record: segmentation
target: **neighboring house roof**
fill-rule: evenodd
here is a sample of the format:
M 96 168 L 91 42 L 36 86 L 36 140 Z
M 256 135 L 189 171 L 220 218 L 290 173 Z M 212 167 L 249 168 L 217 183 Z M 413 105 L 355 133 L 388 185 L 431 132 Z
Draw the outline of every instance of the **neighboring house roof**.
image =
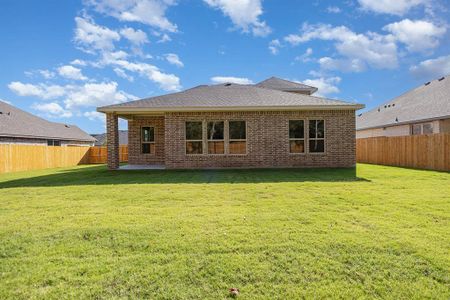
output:
M 26 112 L 4 102 L 0 101 L 0 136 L 30 138 L 53 139 L 73 141 L 83 141 L 94 142 L 95 139 L 75 125 L 70 125 L 59 123 L 51 122 Z
M 337 100 L 322 98 L 303 94 L 286 92 L 282 91 L 259 87 L 254 85 L 243 85 L 228 83 L 209 86 L 205 85 L 199 86 L 180 92 L 133 101 L 109 106 L 99 107 L 97 110 L 101 112 L 128 112 L 151 111 L 233 111 L 254 110 L 319 109 L 359 109 L 364 107 L 364 105 Z
M 356 118 L 356 124 L 357 130 L 384 127 L 421 121 L 445 118 L 450 118 L 450 78 L 443 78 L 427 83 L 404 94 L 382 105 L 367 112 L 363 113 Z
M 103 134 L 92 134 L 91 136 L 95 138 L 97 141 L 95 142 L 95 146 L 101 146 L 106 145 L 107 138 L 106 133 L 101 133 Z M 119 145 L 128 145 L 128 131 L 126 130 L 119 130 Z
M 288 92 L 288 91 L 295 92 L 305 92 L 309 94 L 310 95 L 314 93 L 318 90 L 316 87 L 309 86 L 301 83 L 289 81 L 275 77 L 271 77 L 271 78 L 265 80 L 261 82 L 256 84 L 255 86 L 265 88 L 271 89 Z

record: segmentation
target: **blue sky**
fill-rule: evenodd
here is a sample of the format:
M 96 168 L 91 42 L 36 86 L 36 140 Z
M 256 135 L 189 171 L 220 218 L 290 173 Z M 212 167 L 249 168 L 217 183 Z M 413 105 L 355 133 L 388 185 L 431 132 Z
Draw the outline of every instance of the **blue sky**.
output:
M 345 1 L 239 0 L 135 0 L 35 1 L 3 0 L 0 11 L 0 98 L 20 108 L 53 121 L 74 124 L 91 133 L 104 131 L 104 116 L 94 111 L 98 106 L 158 95 L 199 85 L 230 81 L 246 83 L 257 82 L 272 76 L 299 81 L 318 87 L 321 96 L 365 103 L 369 109 L 427 81 L 450 74 L 450 0 L 351 0 Z

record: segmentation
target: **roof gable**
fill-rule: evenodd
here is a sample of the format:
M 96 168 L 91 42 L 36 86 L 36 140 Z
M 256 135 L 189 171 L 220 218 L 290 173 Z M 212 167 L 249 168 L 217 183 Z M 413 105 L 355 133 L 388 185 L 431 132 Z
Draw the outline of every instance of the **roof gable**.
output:
M 31 138 L 55 139 L 79 141 L 87 141 L 92 142 L 96 140 L 76 126 L 53 122 L 48 121 L 17 108 L 4 102 L 0 101 L 0 136 L 20 137 Z
M 357 130 L 372 128 L 390 126 L 398 124 L 416 122 L 416 121 L 436 119 L 446 117 L 450 117 L 450 78 L 444 77 L 420 86 L 400 96 L 393 99 L 386 103 L 360 115 L 356 118 Z
M 282 79 L 276 77 L 272 77 L 268 79 L 267 79 L 256 84 L 255 86 L 265 88 L 271 89 L 288 92 L 290 91 L 293 92 L 305 92 L 310 95 L 314 93 L 318 90 L 316 87 L 309 86 L 302 83 L 294 82 Z

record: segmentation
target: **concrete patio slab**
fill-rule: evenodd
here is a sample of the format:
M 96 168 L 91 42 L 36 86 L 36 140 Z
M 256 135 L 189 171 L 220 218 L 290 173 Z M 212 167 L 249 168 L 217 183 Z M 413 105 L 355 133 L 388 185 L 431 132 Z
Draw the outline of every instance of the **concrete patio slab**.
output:
M 124 166 L 120 166 L 118 170 L 161 170 L 165 169 L 165 166 L 163 165 L 122 165 Z

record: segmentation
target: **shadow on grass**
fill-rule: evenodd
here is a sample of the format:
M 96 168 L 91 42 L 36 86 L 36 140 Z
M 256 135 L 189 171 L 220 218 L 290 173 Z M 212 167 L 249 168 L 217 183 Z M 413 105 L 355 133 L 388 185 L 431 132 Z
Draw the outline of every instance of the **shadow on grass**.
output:
M 105 166 L 91 166 L 71 169 L 57 170 L 49 174 L 23 178 L 14 178 L 0 182 L 0 188 L 23 187 L 43 187 L 58 186 L 91 185 L 132 184 L 175 184 L 180 183 L 191 184 L 214 183 L 270 183 L 293 182 L 338 182 L 361 181 L 369 181 L 356 176 L 356 168 L 305 169 L 248 169 L 204 170 L 141 170 L 111 171 L 107 170 Z

